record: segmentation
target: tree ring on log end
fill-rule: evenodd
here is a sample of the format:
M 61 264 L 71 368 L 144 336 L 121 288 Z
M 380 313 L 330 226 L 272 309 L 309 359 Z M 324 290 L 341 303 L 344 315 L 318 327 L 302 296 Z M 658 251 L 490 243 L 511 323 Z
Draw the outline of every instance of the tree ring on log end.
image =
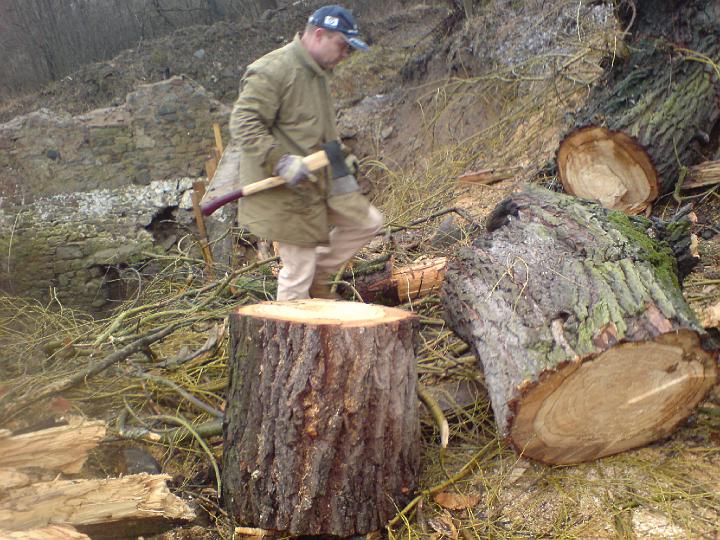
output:
M 651 202 L 657 198 L 659 190 L 657 172 L 647 152 L 632 138 L 624 133 L 594 126 L 586 126 L 570 133 L 561 143 L 557 155 L 558 174 L 566 192 L 579 197 L 598 201 L 604 207 L 619 210 L 629 214 L 638 214 L 645 210 Z
M 388 323 L 413 317 L 411 313 L 399 309 L 355 302 L 317 299 L 302 299 L 297 300 L 274 302 L 265 302 L 242 307 L 237 310 L 238 314 L 251 316 L 263 319 L 270 319 L 311 324 L 339 325 L 345 327 L 363 326 Z
M 690 414 L 715 383 L 717 372 L 714 356 L 700 348 L 698 335 L 689 330 L 661 335 L 651 341 L 622 343 L 587 361 L 569 363 L 543 379 L 543 384 L 535 385 L 519 400 L 510 434 L 511 441 L 525 456 L 544 462 L 558 464 L 577 463 L 613 454 L 641 446 L 668 435 Z

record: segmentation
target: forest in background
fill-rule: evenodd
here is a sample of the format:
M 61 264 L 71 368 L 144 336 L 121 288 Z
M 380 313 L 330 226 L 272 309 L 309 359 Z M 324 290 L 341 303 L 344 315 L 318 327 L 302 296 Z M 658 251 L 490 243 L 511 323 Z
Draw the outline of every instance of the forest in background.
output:
M 0 3 L 0 45 L 4 53 L 3 61 L 0 65 L 0 97 L 7 98 L 63 77 L 84 64 L 110 58 L 121 50 L 139 46 L 143 41 L 163 36 L 179 28 L 195 24 L 209 25 L 222 20 L 255 20 L 267 10 L 278 8 L 278 0 L 25 0 L 8 0 Z

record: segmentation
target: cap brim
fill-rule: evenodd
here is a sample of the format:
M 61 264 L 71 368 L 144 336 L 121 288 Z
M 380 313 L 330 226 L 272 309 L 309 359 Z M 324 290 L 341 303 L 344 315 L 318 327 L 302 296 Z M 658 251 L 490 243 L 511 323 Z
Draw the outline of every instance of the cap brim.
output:
M 356 37 L 350 37 L 341 32 L 341 34 L 347 43 L 353 47 L 353 48 L 358 50 L 365 51 L 369 50 L 369 46 L 363 41 Z

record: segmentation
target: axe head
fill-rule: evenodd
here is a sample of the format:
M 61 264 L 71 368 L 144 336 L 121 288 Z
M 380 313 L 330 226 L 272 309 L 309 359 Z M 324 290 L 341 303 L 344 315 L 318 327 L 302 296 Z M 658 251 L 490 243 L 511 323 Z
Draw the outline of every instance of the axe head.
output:
M 340 140 L 334 140 L 322 145 L 322 147 L 326 154 L 331 167 L 333 179 L 351 175 L 353 174 L 349 169 L 345 161 L 345 157 L 342 151 Z

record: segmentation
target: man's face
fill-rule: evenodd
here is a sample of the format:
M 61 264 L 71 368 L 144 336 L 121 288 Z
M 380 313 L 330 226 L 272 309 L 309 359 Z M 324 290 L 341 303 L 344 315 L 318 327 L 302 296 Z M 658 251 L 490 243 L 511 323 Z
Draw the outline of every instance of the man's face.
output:
M 336 32 L 323 29 L 318 29 L 314 58 L 319 65 L 325 69 L 332 69 L 352 52 L 351 47 L 340 32 Z

